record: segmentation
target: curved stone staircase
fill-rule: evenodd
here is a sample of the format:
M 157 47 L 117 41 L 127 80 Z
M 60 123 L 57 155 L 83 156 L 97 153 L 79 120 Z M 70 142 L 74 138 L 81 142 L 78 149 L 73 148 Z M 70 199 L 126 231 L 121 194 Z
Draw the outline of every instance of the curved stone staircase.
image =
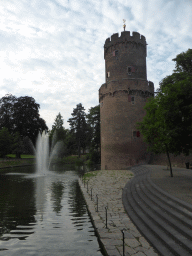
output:
M 128 182 L 123 190 L 123 203 L 126 211 L 131 219 L 138 229 L 161 255 L 166 256 L 192 256 L 192 205 L 189 204 L 165 192 L 153 183 L 150 177 L 150 171 L 147 167 L 141 166 L 131 168 L 135 175 L 133 179 Z

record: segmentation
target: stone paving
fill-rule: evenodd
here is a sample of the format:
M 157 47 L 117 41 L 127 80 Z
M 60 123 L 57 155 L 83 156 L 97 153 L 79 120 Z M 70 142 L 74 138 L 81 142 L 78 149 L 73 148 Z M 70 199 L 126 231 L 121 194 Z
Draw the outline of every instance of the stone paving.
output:
M 103 171 L 98 171 L 92 172 L 87 176 L 85 180 L 79 179 L 79 183 L 87 204 L 87 206 L 100 241 L 102 244 L 106 252 L 106 255 L 113 256 L 127 256 L 131 255 L 138 256 L 158 256 L 158 255 L 153 248 L 140 233 L 135 226 L 131 221 L 128 216 L 124 209 L 122 202 L 122 190 L 127 182 L 133 177 L 132 172 L 127 170 L 120 170 L 116 171 L 110 170 Z M 123 233 L 124 235 L 124 248 L 123 245 Z M 97 205 L 97 197 L 98 199 L 98 208 Z M 107 215 L 107 223 L 106 220 L 106 213 Z

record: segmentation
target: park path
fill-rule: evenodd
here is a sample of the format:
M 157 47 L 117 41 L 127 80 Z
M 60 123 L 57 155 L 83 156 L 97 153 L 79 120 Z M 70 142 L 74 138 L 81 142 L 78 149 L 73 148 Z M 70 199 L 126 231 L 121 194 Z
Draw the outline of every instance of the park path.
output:
M 99 237 L 99 239 L 106 251 L 107 255 L 112 256 L 132 255 L 137 256 L 158 256 L 154 249 L 141 234 L 133 223 L 130 219 L 125 211 L 122 201 L 122 192 L 127 182 L 131 181 L 133 177 L 132 172 L 128 170 L 124 170 L 112 171 L 109 170 L 105 171 L 101 171 L 91 172 L 96 176 L 92 176 L 87 179 L 85 183 L 79 178 L 79 183 L 87 204 L 88 210 L 90 214 L 97 233 Z M 123 233 L 124 235 L 124 247 L 123 244 Z M 97 207 L 97 198 L 98 200 L 98 210 Z M 107 223 L 106 220 L 106 213 L 107 215 Z

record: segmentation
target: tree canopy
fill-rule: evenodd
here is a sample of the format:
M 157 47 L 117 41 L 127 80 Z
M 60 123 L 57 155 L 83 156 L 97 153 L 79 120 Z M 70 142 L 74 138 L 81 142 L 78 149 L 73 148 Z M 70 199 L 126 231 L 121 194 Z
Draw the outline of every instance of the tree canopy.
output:
M 68 121 L 70 125 L 71 131 L 75 136 L 78 149 L 78 154 L 80 158 L 80 150 L 81 148 L 85 149 L 87 145 L 87 143 L 90 138 L 89 134 L 90 134 L 88 125 L 87 124 L 86 119 L 86 115 L 85 110 L 81 103 L 80 103 L 75 106 L 77 107 L 73 109 L 72 118 L 71 117 Z
M 18 132 L 22 138 L 26 137 L 27 136 L 32 140 L 33 144 L 35 144 L 37 135 L 38 135 L 39 131 L 48 130 L 48 128 L 44 120 L 40 117 L 39 113 L 40 105 L 36 103 L 34 98 L 26 96 L 18 98 L 10 94 L 6 94 L 3 98 L 0 99 L 0 129 L 4 127 L 6 127 L 11 134 Z
M 155 153 L 166 153 L 170 163 L 169 153 L 173 153 L 175 155 L 182 153 L 188 156 L 192 148 L 192 49 L 189 50 L 176 56 L 177 57 L 172 60 L 176 62 L 175 69 L 172 75 L 166 77 L 160 82 L 160 86 L 156 97 L 150 99 L 145 105 L 146 115 L 141 123 L 138 125 L 140 130 L 143 135 L 144 139 L 149 145 L 149 150 Z M 170 162 L 171 177 L 172 173 L 171 163 Z

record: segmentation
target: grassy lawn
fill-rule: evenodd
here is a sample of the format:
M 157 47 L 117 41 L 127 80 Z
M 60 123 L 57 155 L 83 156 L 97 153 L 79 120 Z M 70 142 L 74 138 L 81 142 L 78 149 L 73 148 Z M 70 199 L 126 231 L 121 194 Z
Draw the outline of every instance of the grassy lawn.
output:
M 10 167 L 14 166 L 18 166 L 19 164 L 19 166 L 31 164 L 35 164 L 35 160 L 34 158 L 28 159 L 24 158 L 18 159 L 13 158 L 5 159 L 1 158 L 0 161 L 0 168 Z
M 35 158 L 35 155 L 21 155 L 22 160 L 23 159 L 27 158 L 27 159 L 31 158 L 31 159 Z M 9 155 L 5 155 L 10 158 L 14 158 L 17 156 L 14 154 L 7 154 Z
M 79 165 L 83 164 L 83 163 L 85 160 L 86 159 L 86 155 L 81 155 L 80 159 L 77 155 L 71 155 L 73 156 L 68 156 L 63 158 L 62 161 L 63 163 L 70 164 L 74 164 Z
M 88 181 L 89 181 L 90 178 L 96 176 L 97 176 L 97 175 L 99 171 L 93 171 L 91 172 L 85 173 L 83 176 L 83 180 Z

